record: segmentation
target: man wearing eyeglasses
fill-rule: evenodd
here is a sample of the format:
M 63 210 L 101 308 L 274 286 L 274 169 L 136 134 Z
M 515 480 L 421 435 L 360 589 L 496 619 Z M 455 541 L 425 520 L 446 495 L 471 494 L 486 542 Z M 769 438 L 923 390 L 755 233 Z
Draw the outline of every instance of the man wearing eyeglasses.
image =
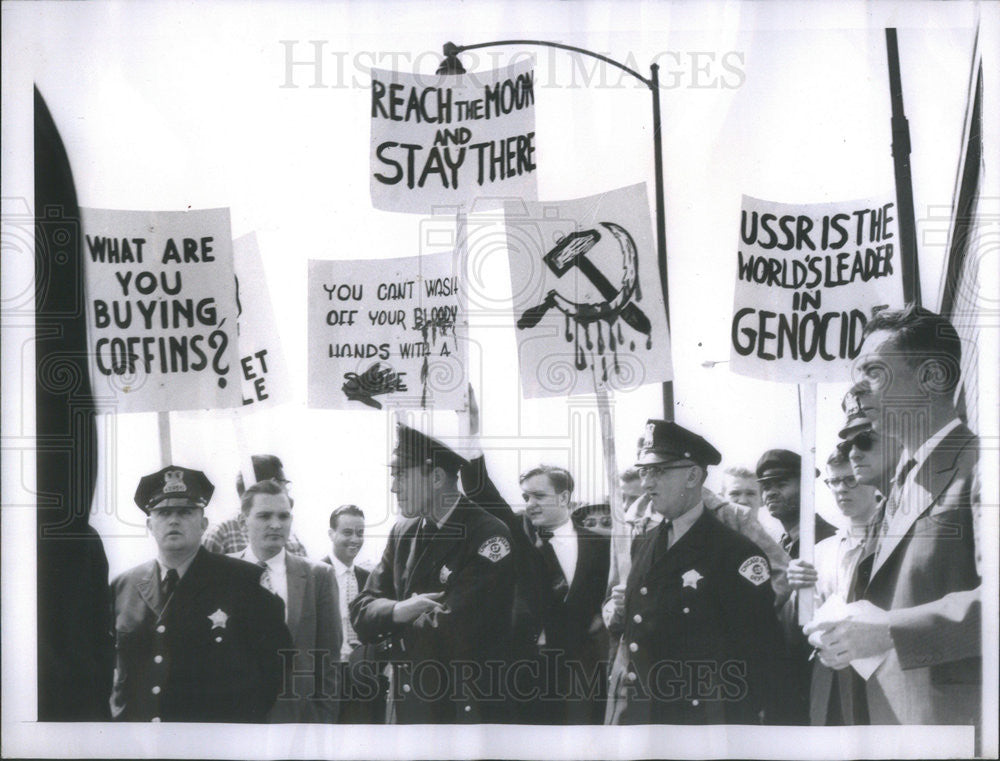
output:
M 618 694 L 620 710 L 610 721 L 619 724 L 695 724 L 760 723 L 774 706 L 779 673 L 780 634 L 770 580 L 770 564 L 761 548 L 720 522 L 705 508 L 703 488 L 708 466 L 719 464 L 722 455 L 702 437 L 670 421 L 649 420 L 636 464 L 653 509 L 664 518 L 657 527 L 637 538 L 633 546 L 633 562 L 625 590 L 620 631 L 628 656 L 625 678 Z
M 815 603 L 818 608 L 834 596 L 845 602 L 851 598 L 851 586 L 857 566 L 863 556 L 865 543 L 879 504 L 878 494 L 873 486 L 859 483 L 852 470 L 850 462 L 840 447 L 827 459 L 825 482 L 832 492 L 838 508 L 848 520 L 848 525 L 833 536 L 817 543 L 814 552 L 815 565 L 797 557 L 788 566 L 788 582 L 796 590 L 785 609 L 790 620 L 797 621 L 797 590 L 816 587 Z M 812 665 L 810 696 L 810 724 L 816 725 L 844 726 L 864 721 L 864 717 L 855 711 L 856 702 L 853 698 L 852 673 L 847 671 L 836 674 L 814 658 Z

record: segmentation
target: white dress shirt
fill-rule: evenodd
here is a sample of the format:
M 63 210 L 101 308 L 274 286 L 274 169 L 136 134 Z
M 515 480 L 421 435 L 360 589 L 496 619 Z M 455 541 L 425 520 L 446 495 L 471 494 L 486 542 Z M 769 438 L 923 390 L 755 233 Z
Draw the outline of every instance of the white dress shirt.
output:
M 556 528 L 552 529 L 553 535 L 550 542 L 567 582 L 568 586 L 572 584 L 577 560 L 578 548 L 577 535 L 571 519 Z
M 269 574 L 271 586 L 285 604 L 285 616 L 287 622 L 287 612 L 288 592 L 287 573 L 285 559 L 286 551 L 283 547 L 277 554 L 268 560 L 263 561 L 266 565 L 265 573 Z M 244 559 L 257 564 L 262 561 L 254 553 L 249 545 L 244 552 Z

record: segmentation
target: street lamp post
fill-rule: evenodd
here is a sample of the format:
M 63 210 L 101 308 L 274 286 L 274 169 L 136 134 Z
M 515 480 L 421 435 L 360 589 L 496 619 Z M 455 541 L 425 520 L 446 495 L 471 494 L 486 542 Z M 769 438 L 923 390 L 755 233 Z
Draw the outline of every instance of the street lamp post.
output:
M 649 78 L 611 58 L 582 48 L 549 41 L 531 40 L 502 40 L 466 45 L 456 45 L 450 41 L 443 46 L 444 59 L 437 70 L 437 74 L 463 74 L 467 72 L 458 57 L 459 53 L 482 48 L 504 46 L 544 46 L 579 53 L 596 59 L 613 66 L 627 73 L 644 84 L 652 93 L 656 223 L 657 257 L 668 329 L 670 322 L 665 224 L 665 200 L 664 195 L 658 72 L 659 66 L 655 63 L 651 64 Z M 670 380 L 662 384 L 663 415 L 666 420 L 672 421 L 674 417 L 673 385 Z

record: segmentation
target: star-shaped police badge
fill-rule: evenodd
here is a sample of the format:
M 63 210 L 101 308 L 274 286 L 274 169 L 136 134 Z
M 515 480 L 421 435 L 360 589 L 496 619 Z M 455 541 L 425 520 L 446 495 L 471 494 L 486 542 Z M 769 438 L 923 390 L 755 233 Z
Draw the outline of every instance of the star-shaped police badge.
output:
M 704 577 L 695 569 L 692 569 L 687 571 L 682 575 L 683 587 L 690 587 L 693 589 L 697 589 L 698 582 Z
M 213 629 L 218 628 L 225 628 L 229 615 L 220 608 L 213 613 L 207 616 L 212 623 Z

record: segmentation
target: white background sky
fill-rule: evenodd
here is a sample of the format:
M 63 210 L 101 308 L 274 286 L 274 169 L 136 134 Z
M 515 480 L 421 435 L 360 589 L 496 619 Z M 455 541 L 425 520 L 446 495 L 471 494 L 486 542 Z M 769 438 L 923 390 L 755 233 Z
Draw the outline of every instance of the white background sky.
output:
M 701 362 L 727 359 L 741 193 L 786 202 L 820 202 L 877 196 L 893 188 L 889 99 L 883 27 L 859 8 L 818 8 L 806 24 L 781 5 L 557 6 L 514 5 L 525 13 L 466 4 L 461 12 L 428 5 L 300 5 L 294 13 L 265 5 L 252 14 L 231 6 L 86 5 L 53 7 L 33 47 L 36 81 L 66 144 L 81 207 L 134 209 L 231 208 L 234 238 L 255 230 L 296 395 L 288 405 L 244 417 L 245 447 L 282 457 L 296 498 L 296 532 L 315 556 L 327 551 L 325 523 L 331 509 L 345 501 L 359 504 L 368 512 L 370 540 L 363 557 L 377 559 L 395 508 L 387 489 L 388 415 L 305 409 L 307 259 L 388 258 L 425 252 L 428 228 L 452 230 L 453 218 L 376 212 L 369 201 L 369 65 L 433 72 L 443 43 L 519 38 L 556 40 L 604 53 L 648 73 L 648 62 L 660 61 L 676 420 L 713 440 L 729 464 L 753 464 L 763 449 L 780 446 L 799 450 L 796 386 L 751 380 Z M 558 51 L 521 47 L 465 54 L 468 70 L 507 62 L 512 54 L 536 53 L 538 199 L 555 202 L 653 179 L 649 91 L 616 69 Z M 506 259 L 497 225 L 472 238 L 482 275 L 471 285 L 471 377 L 482 401 L 484 442 L 495 479 L 511 501 L 519 500 L 516 474 L 541 459 L 572 467 L 580 485 L 578 499 L 595 502 L 605 494 L 598 438 L 572 432 L 571 418 L 594 408 L 590 398 L 522 400 L 511 320 L 503 308 L 510 291 Z M 915 200 L 917 210 L 949 204 L 956 172 L 975 15 L 954 7 L 945 28 L 908 28 L 899 32 L 904 95 L 912 132 Z M 113 574 L 148 556 L 151 546 L 131 497 L 139 477 L 160 468 L 154 413 L 107 419 L 93 523 L 107 539 Z M 174 462 L 204 470 L 218 487 L 208 517 L 221 521 L 238 509 L 233 480 L 241 459 L 230 415 L 210 412 L 172 414 Z M 615 398 L 619 461 L 625 466 L 646 418 L 661 416 L 660 388 L 655 384 Z M 835 441 L 842 385 L 821 387 L 817 459 L 823 458 Z M 920 251 L 924 293 L 937 297 L 944 237 Z M 288 39 L 295 61 L 312 61 L 314 40 L 324 40 L 320 89 L 312 66 L 286 69 Z M 444 435 L 454 430 L 454 415 L 437 414 L 420 422 Z M 821 488 L 818 507 L 830 513 L 829 496 Z M 824 30 L 826 12 L 841 28 Z M 494 308 L 477 315 L 479 302 Z
M 627 61 L 645 75 L 654 58 L 661 64 L 663 134 L 676 419 L 716 444 L 729 464 L 752 465 L 763 450 L 774 447 L 800 448 L 796 386 L 751 380 L 702 362 L 727 359 L 741 194 L 785 202 L 821 202 L 877 196 L 893 190 L 889 95 L 883 27 L 898 25 L 904 97 L 911 130 L 914 191 L 924 303 L 936 308 L 960 145 L 977 7 L 971 4 L 863 3 L 335 3 L 3 4 L 4 210 L 31 208 L 30 176 L 8 168 L 9 155 L 30 156 L 31 83 L 38 84 L 66 145 L 81 206 L 129 209 L 231 208 L 233 238 L 255 230 L 296 395 L 291 403 L 244 418 L 245 449 L 281 455 L 293 484 L 297 533 L 315 558 L 328 551 L 325 525 L 331 508 L 348 501 L 361 505 L 369 516 L 368 560 L 376 560 L 396 510 L 388 492 L 389 417 L 384 413 L 306 410 L 306 269 L 308 260 L 416 255 L 428 226 L 449 228 L 453 218 L 375 212 L 369 200 L 369 65 L 433 72 L 443 43 L 526 38 L 565 42 Z M 553 201 L 593 194 L 638 182 L 653 181 L 650 94 L 616 70 L 566 53 L 536 48 L 535 94 L 539 200 Z M 510 314 L 499 308 L 510 294 L 506 258 L 492 231 L 484 232 L 479 290 L 494 311 L 472 317 L 471 375 L 480 399 L 490 469 L 507 498 L 518 501 L 516 473 L 540 459 L 572 467 L 584 502 L 606 493 L 592 398 L 522 400 Z M 139 476 L 160 469 L 155 413 L 103 419 L 101 473 L 92 522 L 104 536 L 113 574 L 151 556 L 155 548 L 131 499 Z M 239 449 L 229 413 L 172 414 L 174 461 L 206 472 L 218 489 L 207 514 L 214 522 L 235 514 Z M 626 466 L 646 418 L 662 416 L 658 384 L 615 397 L 618 462 Z M 31 411 L 31 352 L 16 352 L 19 333 L 4 334 L 4 407 Z M 817 459 L 825 458 L 834 444 L 844 384 L 820 385 Z M 4 292 L 17 294 L 30 284 L 32 250 L 4 247 Z M 288 89 L 284 40 L 293 40 L 296 61 L 312 59 L 311 40 L 324 40 L 322 84 L 314 89 L 314 69 L 297 66 Z M 462 56 L 469 71 L 504 63 L 530 49 L 512 47 Z M 441 435 L 455 432 L 454 414 L 441 412 L 420 422 Z M 818 508 L 830 515 L 830 501 L 821 487 Z M 23 479 L 33 479 L 33 465 L 22 460 Z

